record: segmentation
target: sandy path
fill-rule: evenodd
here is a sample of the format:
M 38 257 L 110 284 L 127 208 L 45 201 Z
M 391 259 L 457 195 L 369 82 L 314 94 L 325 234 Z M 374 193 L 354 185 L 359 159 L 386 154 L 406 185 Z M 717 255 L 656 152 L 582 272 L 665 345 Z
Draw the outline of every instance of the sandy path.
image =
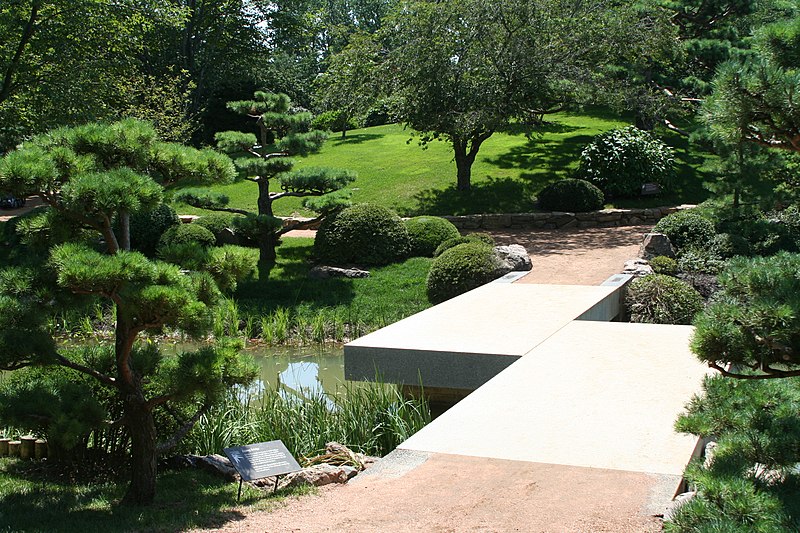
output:
M 628 226 L 623 227 L 558 230 L 537 230 L 529 231 L 515 230 L 491 232 L 499 244 L 521 244 L 527 249 L 532 259 L 533 267 L 532 271 L 517 282 L 528 283 L 598 285 L 613 275 L 621 272 L 625 261 L 636 257 L 644 234 L 650 230 L 651 226 Z

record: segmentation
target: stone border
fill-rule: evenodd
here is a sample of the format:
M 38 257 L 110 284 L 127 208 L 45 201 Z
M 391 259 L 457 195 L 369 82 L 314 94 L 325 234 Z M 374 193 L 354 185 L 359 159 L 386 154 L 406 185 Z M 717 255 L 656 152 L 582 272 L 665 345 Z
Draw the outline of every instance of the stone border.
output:
M 559 229 L 628 226 L 647 224 L 654 224 L 667 215 L 679 211 L 697 207 L 690 204 L 685 204 L 680 206 L 639 209 L 607 209 L 583 213 L 553 212 L 507 214 L 492 214 L 453 216 L 442 216 L 461 230 L 533 229 Z
M 654 224 L 667 215 L 675 212 L 695 208 L 693 204 L 639 209 L 607 209 L 581 213 L 559 212 L 517 213 L 509 214 L 483 214 L 456 216 L 441 216 L 451 222 L 460 230 L 534 229 L 560 229 L 629 226 L 648 224 Z M 304 222 L 312 219 L 299 217 L 278 217 L 283 219 L 284 226 L 300 221 Z M 195 215 L 180 215 L 181 221 L 185 223 L 193 222 L 199 216 Z M 303 229 L 318 229 L 318 222 Z

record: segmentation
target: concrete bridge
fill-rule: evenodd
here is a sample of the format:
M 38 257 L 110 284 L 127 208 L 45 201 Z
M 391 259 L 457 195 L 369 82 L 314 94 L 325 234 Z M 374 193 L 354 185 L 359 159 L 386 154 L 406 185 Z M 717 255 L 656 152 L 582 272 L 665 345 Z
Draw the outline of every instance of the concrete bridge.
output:
M 461 400 L 381 461 L 377 467 L 356 478 L 353 493 L 380 506 L 385 526 L 397 531 L 436 531 L 437 513 L 463 513 L 463 525 L 482 524 L 477 531 L 658 531 L 658 517 L 675 495 L 683 490 L 683 469 L 701 448 L 697 438 L 675 433 L 673 423 L 709 371 L 689 350 L 690 326 L 649 325 L 614 322 L 628 276 L 618 275 L 599 286 L 540 285 L 522 284 L 512 275 L 453 299 L 345 345 L 345 372 L 347 379 L 372 380 L 378 372 L 383 380 L 434 393 L 441 402 Z M 402 519 L 405 507 L 415 498 L 426 498 L 435 511 L 411 528 Z M 476 481 L 485 485 L 480 505 L 466 505 L 475 499 Z M 446 472 L 451 482 L 440 482 Z

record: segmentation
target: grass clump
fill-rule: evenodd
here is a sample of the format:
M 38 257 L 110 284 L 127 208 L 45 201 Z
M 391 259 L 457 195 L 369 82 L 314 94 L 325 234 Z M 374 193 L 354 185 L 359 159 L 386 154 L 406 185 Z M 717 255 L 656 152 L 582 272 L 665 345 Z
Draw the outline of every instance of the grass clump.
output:
M 427 216 L 420 216 L 406 220 L 405 224 L 410 237 L 410 256 L 432 257 L 434 253 L 439 245 L 448 240 L 460 237 L 458 229 L 449 221 L 441 217 Z
M 701 295 L 686 282 L 671 276 L 660 274 L 653 274 L 633 280 L 628 287 L 626 297 L 626 305 L 632 322 L 636 322 L 660 324 L 691 324 L 694 316 L 704 308 L 704 301 Z
M 219 453 L 221 449 L 242 442 L 260 442 L 280 439 L 296 458 L 309 458 L 323 452 L 327 443 L 333 441 L 341 443 L 358 452 L 374 456 L 384 456 L 432 420 L 429 408 L 424 400 L 403 398 L 396 386 L 379 383 L 357 385 L 347 384 L 334 394 L 301 390 L 298 395 L 288 394 L 279 386 L 262 391 L 255 397 L 243 402 L 235 396 L 203 417 L 189 436 L 188 448 L 199 454 Z

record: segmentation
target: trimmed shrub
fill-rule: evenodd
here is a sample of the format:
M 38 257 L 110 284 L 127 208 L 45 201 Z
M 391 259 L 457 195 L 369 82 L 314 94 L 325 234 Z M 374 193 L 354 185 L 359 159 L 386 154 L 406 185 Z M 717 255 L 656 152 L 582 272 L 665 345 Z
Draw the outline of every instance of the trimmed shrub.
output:
M 337 265 L 357 264 L 362 265 L 383 265 L 398 261 L 408 256 L 410 245 L 409 234 L 403 221 L 394 213 L 385 207 L 369 204 L 360 204 L 342 210 L 325 219 L 318 230 L 314 245 L 314 255 L 319 262 Z
M 478 232 L 446 240 L 439 245 L 434 252 L 433 257 L 438 257 L 445 251 L 461 244 L 476 242 L 483 243 L 489 246 L 493 247 L 495 244 L 494 238 L 490 234 L 482 232 Z
M 716 233 L 713 223 L 709 220 L 698 214 L 688 211 L 680 211 L 666 216 L 660 220 L 655 226 L 653 231 L 667 235 L 673 245 L 678 249 L 696 246 L 706 246 Z
M 695 315 L 703 309 L 704 301 L 701 295 L 691 286 L 677 278 L 660 274 L 652 274 L 632 281 L 628 287 L 626 297 L 626 305 L 632 322 L 663 324 L 691 324 Z
M 659 256 L 652 258 L 649 262 L 651 267 L 656 274 L 662 274 L 671 276 L 676 274 L 678 269 L 678 264 L 676 260 L 670 257 L 664 256 Z
M 590 182 L 580 179 L 565 179 L 546 186 L 538 195 L 539 207 L 544 210 L 574 212 L 584 212 L 602 209 L 604 202 L 604 196 L 602 191 Z
M 155 255 L 157 247 L 162 236 L 168 229 L 180 225 L 180 221 L 175 211 L 169 206 L 165 204 L 161 204 L 152 210 L 133 213 L 130 218 L 130 236 L 131 248 L 139 251 L 150 257 Z
M 662 190 L 669 190 L 674 174 L 674 156 L 671 148 L 647 132 L 632 126 L 624 128 L 612 130 L 599 135 L 582 151 L 579 164 L 578 176 L 589 181 L 609 196 L 639 196 L 643 183 L 657 183 Z
M 433 261 L 427 280 L 427 297 L 434 305 L 469 291 L 493 280 L 496 276 L 496 272 L 499 265 L 492 247 L 480 242 L 468 242 L 456 246 L 447 250 Z
M 220 212 L 202 216 L 193 222 L 196 224 L 206 228 L 214 234 L 218 246 L 223 244 L 222 234 L 226 230 L 234 230 L 235 219 L 242 217 L 231 213 Z
M 254 277 L 257 272 L 257 266 L 259 255 L 257 250 L 238 246 L 227 245 L 222 247 L 212 248 L 209 252 L 204 269 L 210 273 L 216 282 L 220 290 L 227 293 L 235 292 L 239 282 Z
M 418 216 L 405 221 L 405 225 L 410 237 L 410 255 L 414 257 L 431 257 L 434 253 L 439 245 L 448 240 L 460 237 L 458 229 L 449 221 L 441 217 L 429 216 Z
M 169 228 L 162 236 L 159 242 L 159 248 L 166 246 L 182 245 L 192 243 L 196 243 L 204 247 L 209 247 L 214 245 L 216 241 L 214 234 L 209 230 L 203 226 L 192 224 L 180 224 L 180 225 Z

